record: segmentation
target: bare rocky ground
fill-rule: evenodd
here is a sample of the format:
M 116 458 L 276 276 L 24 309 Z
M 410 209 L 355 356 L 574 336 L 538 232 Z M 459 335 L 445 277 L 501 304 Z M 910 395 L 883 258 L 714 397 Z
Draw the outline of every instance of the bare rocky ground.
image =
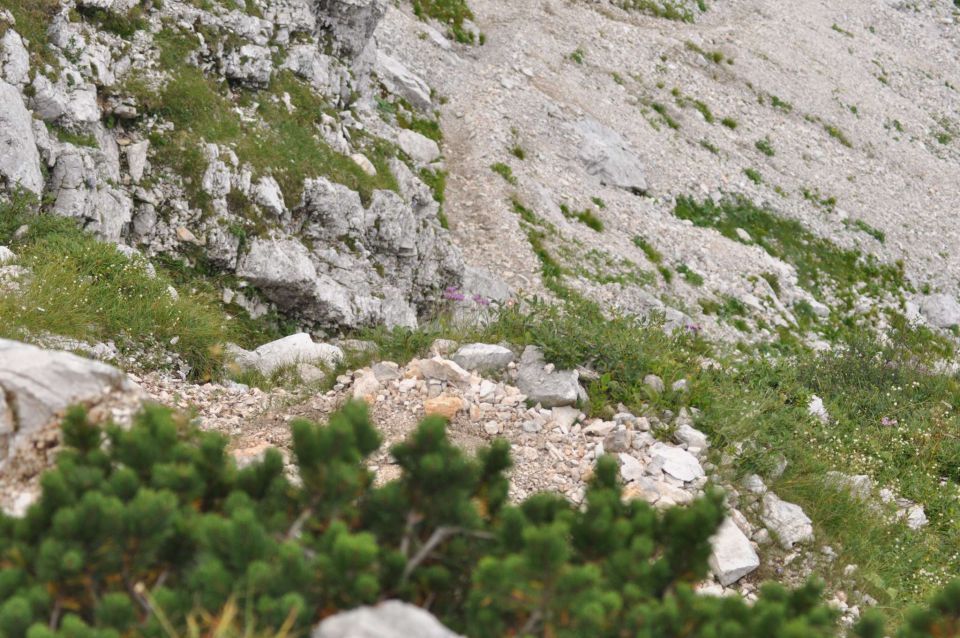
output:
M 448 205 L 453 234 L 468 260 L 491 268 L 519 290 L 542 292 L 538 265 L 509 202 L 515 196 L 557 227 L 579 265 L 591 259 L 590 250 L 654 270 L 632 239 L 642 235 L 664 255 L 667 265 L 685 264 L 706 278 L 701 289 L 676 276 L 669 285 L 659 277 L 650 292 L 685 310 L 695 309 L 699 296 L 769 293 L 750 280 L 767 271 L 781 275 L 784 302 L 806 296 L 790 282 L 791 268 L 757 247 L 728 240 L 713 230 L 695 228 L 671 214 L 676 196 L 702 198 L 737 192 L 770 206 L 844 247 L 858 247 L 889 262 L 901 259 L 913 284 L 956 294 L 960 263 L 953 248 L 958 236 L 951 213 L 958 198 L 958 103 L 960 38 L 951 2 L 828 3 L 812 0 L 786 4 L 751 0 L 714 3 L 693 25 L 628 13 L 602 2 L 525 1 L 508 3 L 481 0 L 471 4 L 487 42 L 484 46 L 446 51 L 431 38 L 417 37 L 426 27 L 404 11 L 390 9 L 375 36 L 424 75 L 448 102 L 442 108 L 449 178 Z M 644 197 L 600 183 L 581 162 L 581 126 L 588 119 L 619 133 L 646 168 L 647 193 Z M 595 297 L 629 312 L 643 309 L 649 298 L 634 286 L 604 285 L 582 278 L 578 283 Z M 574 210 L 593 207 L 606 226 L 601 234 L 563 216 L 558 206 L 565 203 Z M 497 161 L 510 165 L 518 183 L 512 186 L 488 168 Z M 859 221 L 885 234 L 883 244 L 857 227 Z M 804 198 L 803 190 L 837 202 L 827 207 Z M 653 107 L 660 104 L 679 128 L 673 130 Z M 744 169 L 759 170 L 764 183 L 757 185 L 745 176 Z M 691 101 L 702 101 L 715 121 L 709 123 Z M 775 155 L 767 156 L 755 144 L 767 139 Z M 526 150 L 523 162 L 509 153 L 515 144 Z M 704 316 L 709 328 L 732 334 Z M 761 311 L 768 319 L 780 310 L 771 306 Z M 737 121 L 735 130 L 720 123 L 728 117 Z M 602 210 L 590 201 L 596 196 L 607 205 Z M 578 50 L 581 64 L 570 58 Z

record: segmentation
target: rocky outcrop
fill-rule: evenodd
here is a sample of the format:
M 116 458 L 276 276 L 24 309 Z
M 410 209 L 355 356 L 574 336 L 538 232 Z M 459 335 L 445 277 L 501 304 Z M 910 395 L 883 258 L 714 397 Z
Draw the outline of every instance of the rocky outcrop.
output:
M 22 512 L 36 497 L 39 474 L 48 467 L 53 453 L 59 442 L 59 421 L 68 407 L 79 404 L 91 410 L 97 420 L 113 419 L 121 405 L 128 416 L 140 404 L 139 393 L 124 373 L 114 367 L 65 352 L 48 350 L 17 342 L 0 339 L 0 509 L 16 513 Z
M 12 85 L 0 80 L 0 179 L 8 190 L 23 189 L 39 196 L 43 189 L 44 181 L 41 171 L 39 156 L 34 138 L 31 114 L 26 108 L 19 91 Z
M 366 47 L 376 27 L 386 10 L 386 6 L 383 0 L 315 0 L 317 9 L 317 23 L 318 29 L 329 34 L 335 42 L 340 53 L 351 58 L 357 58 Z

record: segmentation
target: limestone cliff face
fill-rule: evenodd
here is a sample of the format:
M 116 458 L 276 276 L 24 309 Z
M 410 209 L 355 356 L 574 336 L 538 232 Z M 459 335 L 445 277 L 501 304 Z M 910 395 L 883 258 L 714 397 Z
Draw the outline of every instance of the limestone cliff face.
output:
M 166 254 L 237 277 L 254 286 L 242 294 L 224 293 L 258 315 L 271 305 L 310 327 L 340 329 L 375 324 L 414 326 L 448 286 L 462 282 L 464 263 L 439 222 L 441 191 L 433 192 L 420 177 L 440 175 L 444 169 L 437 143 L 399 124 L 435 119 L 434 105 L 425 82 L 395 59 L 378 55 L 372 36 L 386 8 L 381 0 L 251 0 L 244 2 L 65 0 L 51 14 L 45 41 L 25 42 L 13 13 L 0 12 L 0 198 L 26 192 L 36 197 L 40 213 L 72 217 L 104 241 L 124 243 L 149 255 Z

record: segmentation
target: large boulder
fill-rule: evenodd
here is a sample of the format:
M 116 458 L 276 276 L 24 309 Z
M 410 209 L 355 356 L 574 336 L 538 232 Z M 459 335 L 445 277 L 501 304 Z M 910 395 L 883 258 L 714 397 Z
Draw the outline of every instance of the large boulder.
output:
M 42 193 L 44 181 L 41 171 L 40 160 L 32 128 L 32 118 L 23 101 L 18 90 L 12 85 L 0 80 L 0 188 L 5 187 L 10 190 L 21 188 L 38 195 Z
M 37 496 L 37 482 L 41 473 L 49 466 L 59 439 L 59 421 L 70 405 L 81 404 L 93 410 L 124 404 L 132 410 L 132 405 L 139 405 L 139 393 L 123 372 L 110 366 L 65 352 L 48 350 L 18 342 L 0 339 L 0 509 L 19 514 Z M 107 409 L 107 418 L 115 416 Z
M 929 324 L 938 328 L 949 328 L 956 325 L 960 325 L 960 304 L 954 296 L 946 294 L 934 294 L 922 298 L 919 303 L 920 309 Z
M 408 155 L 411 159 L 420 164 L 428 164 L 439 158 L 440 154 L 440 149 L 437 143 L 433 140 L 415 131 L 407 129 L 402 129 L 398 135 L 398 144 L 401 150 Z
M 602 184 L 627 190 L 636 194 L 644 194 L 647 190 L 644 166 L 634 151 L 620 134 L 592 119 L 586 118 L 574 125 L 582 140 L 579 152 L 579 158 L 584 165 L 588 174 L 598 178 Z
M 760 565 L 759 557 L 748 539 L 731 517 L 727 517 L 715 534 L 710 540 L 712 551 L 709 561 L 710 568 L 722 586 L 728 586 L 732 584 L 757 569 Z
M 536 346 L 527 346 L 522 354 L 517 379 L 517 387 L 525 394 L 531 403 L 538 403 L 543 407 L 548 408 L 575 405 L 579 399 L 587 397 L 579 382 L 579 376 L 577 371 L 556 371 L 546 365 L 543 353 Z
M 676 479 L 686 482 L 693 481 L 706 475 L 696 457 L 681 448 L 658 442 L 650 448 L 651 464 L 662 469 L 662 471 Z
M 331 35 L 339 52 L 347 57 L 355 58 L 363 52 L 386 10 L 386 6 L 383 0 L 316 0 L 317 14 L 317 28 Z
M 14 446 L 17 440 L 49 422 L 69 405 L 96 400 L 111 392 L 121 390 L 132 391 L 133 387 L 124 373 L 108 365 L 64 352 L 44 350 L 38 347 L 14 341 L 0 339 L 0 388 L 5 393 L 0 398 L 0 402 L 5 401 L 8 410 L 7 433 L 7 453 Z M 7 457 L 0 446 L 0 461 Z M 0 433 L 5 431 L 0 425 Z
M 311 633 L 311 638 L 459 638 L 459 636 L 442 625 L 436 618 L 426 611 L 414 605 L 398 601 L 385 601 L 374 607 L 366 606 L 339 613 L 323 620 Z

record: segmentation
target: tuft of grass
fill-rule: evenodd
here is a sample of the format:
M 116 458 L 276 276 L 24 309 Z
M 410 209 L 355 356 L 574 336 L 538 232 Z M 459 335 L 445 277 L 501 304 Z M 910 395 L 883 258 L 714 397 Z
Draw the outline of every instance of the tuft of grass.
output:
M 89 133 L 73 131 L 58 125 L 48 125 L 59 141 L 79 146 L 93 148 L 97 148 L 99 145 L 94 135 Z
M 575 219 L 597 232 L 601 232 L 605 229 L 602 221 L 593 211 L 586 209 L 578 211 L 570 209 L 566 204 L 561 204 L 560 209 L 563 215 L 569 219 Z
M 522 146 L 518 144 L 514 144 L 510 149 L 510 154 L 522 161 L 526 159 L 526 153 Z
M 511 185 L 517 185 L 517 180 L 512 171 L 512 168 L 508 165 L 501 162 L 490 165 L 491 170 L 499 175 Z
M 837 201 L 836 196 L 825 196 L 816 188 L 810 188 L 804 187 L 801 192 L 804 198 L 805 199 L 827 210 L 832 210 L 836 207 Z
M 583 64 L 585 60 L 586 53 L 582 47 L 578 47 L 568 56 L 570 60 L 578 64 Z
M 606 205 L 605 201 L 601 198 L 597 196 L 591 197 L 591 201 L 601 210 L 606 209 Z
M 57 68 L 57 60 L 48 44 L 47 29 L 60 9 L 61 2 L 57 0 L 0 0 L 0 9 L 6 9 L 12 14 L 16 23 L 16 31 L 29 42 L 28 49 L 34 65 L 41 66 L 46 63 Z M 0 36 L 6 30 L 4 24 L 0 24 Z
M 722 125 L 734 131 L 738 126 L 737 120 L 731 117 L 724 117 L 721 121 Z
M 760 152 L 769 157 L 775 156 L 775 151 L 769 138 L 763 138 L 755 142 L 755 146 Z
M 704 279 L 701 275 L 690 268 L 687 264 L 682 263 L 676 266 L 676 270 L 690 285 L 698 287 L 703 285 Z
M 680 130 L 680 124 L 670 115 L 666 106 L 658 102 L 654 102 L 649 105 L 654 111 L 660 115 L 663 120 L 672 130 Z
M 719 155 L 719 148 L 713 144 L 709 140 L 703 139 L 698 143 L 701 147 L 707 150 L 715 155 Z
M 793 111 L 793 106 L 790 102 L 779 97 L 771 94 L 770 97 L 772 106 L 777 109 L 785 113 L 789 113 Z
M 836 126 L 828 123 L 823 123 L 824 130 L 828 133 L 829 136 L 835 139 L 845 147 L 852 148 L 853 144 L 846 136 L 843 131 Z
M 695 20 L 696 11 L 703 12 L 707 10 L 705 0 L 697 0 L 693 3 L 683 0 L 615 0 L 614 4 L 625 10 L 639 12 L 656 17 L 691 23 Z
M 84 19 L 97 25 L 100 29 L 117 35 L 125 39 L 130 39 L 136 32 L 147 28 L 148 24 L 143 15 L 144 9 L 142 5 L 137 5 L 124 14 L 100 8 L 84 6 L 77 6 L 76 11 Z
M 423 21 L 431 17 L 446 26 L 449 34 L 458 42 L 465 44 L 483 44 L 483 35 L 478 39 L 471 30 L 467 29 L 465 23 L 474 19 L 474 15 L 465 0 L 413 0 L 413 9 L 416 16 Z
M 752 168 L 745 168 L 744 173 L 748 179 L 757 185 L 762 185 L 763 181 L 761 173 L 757 170 Z
M 881 230 L 874 227 L 861 219 L 857 219 L 852 222 L 852 226 L 872 237 L 881 243 L 885 243 L 885 233 Z
M 416 132 L 440 144 L 443 138 L 442 132 L 439 121 L 435 119 L 421 118 L 415 115 L 409 116 L 400 112 L 397 116 L 397 122 L 399 126 Z
M 647 259 L 652 263 L 658 265 L 662 263 L 663 257 L 659 251 L 642 236 L 638 235 L 633 237 L 633 243 L 642 250 Z
M 0 206 L 0 243 L 11 245 L 18 255 L 18 262 L 32 272 L 13 292 L 0 296 L 0 332 L 4 337 L 18 339 L 48 333 L 89 341 L 115 340 L 122 351 L 134 343 L 153 340 L 156 344 L 179 354 L 199 379 L 208 379 L 218 374 L 222 361 L 222 345 L 227 337 L 228 325 L 214 298 L 181 290 L 176 298 L 169 291 L 172 281 L 162 269 L 151 277 L 145 259 L 128 259 L 111 244 L 100 242 L 77 227 L 73 219 L 28 215 L 23 204 Z M 25 222 L 29 229 L 25 236 L 14 239 L 13 232 Z

